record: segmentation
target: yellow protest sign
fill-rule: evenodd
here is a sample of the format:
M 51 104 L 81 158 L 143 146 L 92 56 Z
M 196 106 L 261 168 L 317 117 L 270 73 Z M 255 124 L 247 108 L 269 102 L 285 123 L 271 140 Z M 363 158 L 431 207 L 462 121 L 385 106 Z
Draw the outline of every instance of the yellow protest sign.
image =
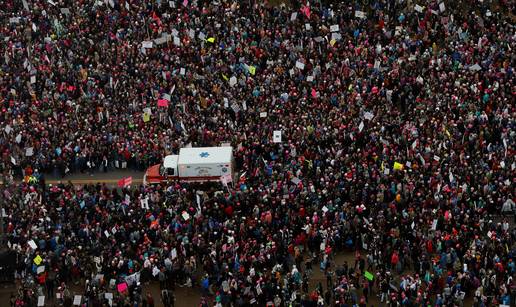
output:
M 403 165 L 401 163 L 395 162 L 394 161 L 393 169 L 396 170 L 401 170 L 403 169 Z
M 144 113 L 143 116 L 143 121 L 146 122 L 150 121 L 150 115 L 148 113 Z
M 43 260 L 40 255 L 37 255 L 33 260 L 36 265 L 39 265 L 42 261 Z
M 215 38 L 213 37 L 211 37 L 207 39 L 208 42 L 213 43 L 215 42 Z
M 251 75 L 255 75 L 256 71 L 256 67 L 251 65 L 250 67 L 249 65 L 249 71 Z
M 330 41 L 330 45 L 333 47 L 336 42 L 336 41 L 337 40 L 333 39 L 331 40 Z
M 230 80 L 229 79 L 226 75 L 222 74 L 223 79 L 226 81 Z

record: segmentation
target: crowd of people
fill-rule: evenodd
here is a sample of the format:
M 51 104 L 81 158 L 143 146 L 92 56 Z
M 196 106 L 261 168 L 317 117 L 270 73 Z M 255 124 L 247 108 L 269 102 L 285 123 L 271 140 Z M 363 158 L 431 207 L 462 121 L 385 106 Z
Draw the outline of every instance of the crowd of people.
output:
M 0 5 L 0 99 L 0 139 L 4 238 L 9 251 L 15 253 L 18 264 L 12 274 L 18 281 L 18 292 L 12 295 L 11 306 L 32 306 L 51 301 L 62 305 L 107 306 L 173 306 L 176 286 L 199 289 L 200 306 L 464 306 L 514 305 L 516 300 L 515 263 L 516 175 L 515 146 L 515 37 L 513 1 L 420 1 L 396 0 L 291 2 L 280 5 L 257 1 L 21 0 L 4 0 Z M 65 182 L 67 173 L 109 171 L 121 168 L 143 169 L 185 146 L 217 146 L 229 142 L 234 148 L 236 175 L 231 186 L 200 186 L 178 182 L 118 189 L 101 184 L 80 186 Z M 143 290 L 149 282 L 159 282 L 160 299 Z M 46 185 L 42 173 L 64 178 L 62 184 Z M 340 253 L 353 253 L 354 263 L 336 261 Z M 316 271 L 321 271 L 325 280 L 313 282 Z M 36 174 L 39 180 L 16 181 Z M 74 286 L 83 289 L 80 297 L 74 296 Z M 281 131 L 280 141 L 273 138 L 274 131 Z

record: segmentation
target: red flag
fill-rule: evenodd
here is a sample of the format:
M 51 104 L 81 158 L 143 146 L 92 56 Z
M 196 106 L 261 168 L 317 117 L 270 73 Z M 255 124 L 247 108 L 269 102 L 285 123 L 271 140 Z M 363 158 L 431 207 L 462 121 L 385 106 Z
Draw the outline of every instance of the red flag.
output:
M 126 178 L 121 178 L 123 179 L 118 180 L 118 187 L 124 187 L 125 179 Z

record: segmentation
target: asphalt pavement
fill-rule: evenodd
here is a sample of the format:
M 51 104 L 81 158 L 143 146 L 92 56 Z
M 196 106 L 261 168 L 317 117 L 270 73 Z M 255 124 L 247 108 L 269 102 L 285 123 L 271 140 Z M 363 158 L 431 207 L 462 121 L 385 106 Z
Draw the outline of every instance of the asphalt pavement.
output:
M 128 177 L 132 177 L 132 185 L 140 185 L 143 181 L 144 172 L 135 171 L 129 170 L 121 170 L 117 169 L 117 170 L 104 173 L 105 172 L 96 172 L 92 174 L 84 173 L 79 173 L 69 174 L 62 178 L 57 178 L 50 174 L 45 174 L 44 176 L 46 184 L 54 184 L 65 183 L 71 181 L 75 185 L 81 185 L 101 183 L 105 183 L 109 186 L 115 187 L 120 179 Z

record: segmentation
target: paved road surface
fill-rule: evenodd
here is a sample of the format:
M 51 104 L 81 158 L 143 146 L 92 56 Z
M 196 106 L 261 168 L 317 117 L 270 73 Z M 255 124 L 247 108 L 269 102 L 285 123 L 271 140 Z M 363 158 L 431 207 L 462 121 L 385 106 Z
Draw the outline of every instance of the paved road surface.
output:
M 101 172 L 97 172 L 91 175 L 84 173 L 79 173 L 68 175 L 63 178 L 56 178 L 51 175 L 47 174 L 45 176 L 45 180 L 47 184 L 57 184 L 61 182 L 65 183 L 66 182 L 70 181 L 74 184 L 78 185 L 89 184 L 101 183 L 105 183 L 110 186 L 117 186 L 118 180 L 127 177 L 132 177 L 133 185 L 137 185 L 141 184 L 143 180 L 144 172 L 133 171 L 129 170 L 118 170 L 105 173 Z

